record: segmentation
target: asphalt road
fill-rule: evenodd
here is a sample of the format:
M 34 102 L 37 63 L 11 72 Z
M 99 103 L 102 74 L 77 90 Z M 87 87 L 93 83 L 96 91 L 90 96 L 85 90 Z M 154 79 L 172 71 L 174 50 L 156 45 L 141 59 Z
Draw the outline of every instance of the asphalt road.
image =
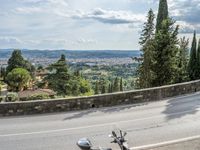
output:
M 117 149 L 116 145 L 110 143 L 111 140 L 108 136 L 113 128 L 120 128 L 128 133 L 127 137 L 130 147 L 137 147 L 157 143 L 200 135 L 200 93 L 195 93 L 197 94 L 188 95 L 165 100 L 163 101 L 134 105 L 122 106 L 107 108 L 66 113 L 38 115 L 32 116 L 16 117 L 0 118 L 0 150 L 80 150 L 76 145 L 76 143 L 79 138 L 85 137 L 89 137 L 93 144 L 97 146 L 108 147 L 112 147 L 113 149 Z

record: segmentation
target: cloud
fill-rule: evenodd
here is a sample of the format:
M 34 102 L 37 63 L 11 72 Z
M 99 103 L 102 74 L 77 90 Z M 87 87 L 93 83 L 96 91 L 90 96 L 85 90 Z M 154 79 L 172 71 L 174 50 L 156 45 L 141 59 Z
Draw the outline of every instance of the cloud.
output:
M 99 8 L 97 8 L 87 13 L 81 11 L 77 11 L 77 14 L 72 16 L 72 18 L 77 19 L 90 19 L 98 21 L 102 23 L 113 24 L 125 24 L 136 23 L 140 23 L 144 21 L 145 20 L 145 16 L 140 14 L 134 14 L 130 12 L 126 11 L 120 11 L 106 10 Z
M 0 44 L 11 45 L 15 45 L 22 44 L 22 41 L 19 39 L 15 37 L 0 37 Z
M 181 32 L 191 33 L 192 32 L 195 30 L 200 31 L 200 16 L 199 18 L 200 10 L 200 0 L 169 0 L 169 4 L 170 12 L 171 16 L 176 20 L 177 20 L 177 23 L 179 23 L 181 27 Z

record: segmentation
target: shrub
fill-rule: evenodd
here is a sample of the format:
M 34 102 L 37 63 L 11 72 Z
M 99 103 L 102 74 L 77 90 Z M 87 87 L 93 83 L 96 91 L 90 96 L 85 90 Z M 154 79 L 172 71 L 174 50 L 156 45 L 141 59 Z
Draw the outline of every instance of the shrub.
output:
M 8 94 L 7 92 L 6 101 L 7 102 L 14 102 L 19 100 L 18 94 L 14 92 L 9 92 Z
M 50 99 L 49 95 L 47 94 L 35 94 L 31 96 L 27 99 L 32 100 L 37 100 Z
M 0 96 L 0 102 L 2 102 L 6 99 L 5 98 L 4 96 Z

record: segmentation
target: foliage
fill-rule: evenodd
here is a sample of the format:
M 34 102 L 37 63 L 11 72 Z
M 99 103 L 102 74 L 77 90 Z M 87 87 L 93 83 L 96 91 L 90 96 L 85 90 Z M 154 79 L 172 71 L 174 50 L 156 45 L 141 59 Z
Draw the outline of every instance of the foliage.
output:
M 188 66 L 189 50 L 188 46 L 189 42 L 189 39 L 187 39 L 184 37 L 180 39 L 179 45 L 179 49 L 177 57 L 178 69 L 175 81 L 177 82 L 175 83 L 179 83 L 188 81 L 188 72 L 187 68 Z
M 50 99 L 49 95 L 47 94 L 43 94 L 45 93 L 41 94 L 36 94 L 32 95 L 27 99 L 30 100 L 37 100 Z
M 192 45 L 190 53 L 190 57 L 188 67 L 188 71 L 190 79 L 190 80 L 194 80 L 197 79 L 198 73 L 198 67 L 197 52 L 197 44 L 196 33 L 194 30 L 193 42 L 192 40 Z
M 1 96 L 2 86 L 1 81 L 0 83 L 0 94 Z
M 149 12 L 148 11 L 147 21 L 144 25 L 142 33 L 140 38 L 140 42 L 139 42 L 142 47 L 141 49 L 142 53 L 141 58 L 142 56 L 143 60 L 141 64 L 139 66 L 137 71 L 139 79 L 138 80 L 137 87 L 142 88 L 148 88 L 152 86 L 152 82 L 154 77 L 153 68 L 153 61 L 154 43 L 154 31 L 155 27 L 154 22 L 155 16 L 151 8 Z
M 168 7 L 167 0 L 160 0 L 159 5 L 158 13 L 157 18 L 156 31 L 157 32 L 155 33 L 160 32 L 158 31 L 162 29 L 162 25 L 164 20 L 168 19 Z
M 121 77 L 120 84 L 120 91 L 123 91 L 123 79 Z
M 52 64 L 47 68 L 51 73 L 50 73 L 45 77 L 45 81 L 47 81 L 49 87 L 58 93 L 58 95 L 66 95 L 70 94 L 69 90 L 68 90 L 70 85 L 69 84 L 70 75 L 69 75 L 65 57 L 64 55 L 61 55 L 61 57 L 56 63 Z
M 200 79 L 200 39 L 199 39 L 197 53 L 197 79 Z
M 153 86 L 160 86 L 174 83 L 175 81 L 177 69 L 177 65 L 178 43 L 177 34 L 178 36 L 178 31 L 179 27 L 177 26 L 175 26 L 175 21 L 173 21 L 173 20 L 169 18 L 165 20 L 162 23 L 161 29 L 156 33 L 155 38 L 154 60 L 153 69 L 155 76 L 152 83 Z
M 76 96 L 81 95 L 87 93 L 92 93 L 91 88 L 89 82 L 82 77 L 79 72 L 80 71 L 76 71 L 74 74 L 70 74 L 68 70 L 68 66 L 66 63 L 65 55 L 61 55 L 61 57 L 56 63 L 52 64 L 48 67 L 48 69 L 51 73 L 46 76 L 44 80 L 48 83 L 49 88 L 50 88 L 57 92 L 58 95 L 66 96 L 66 95 L 70 96 L 71 95 Z
M 120 90 L 119 78 L 117 76 L 114 81 L 113 90 L 113 92 L 119 92 Z
M 33 73 L 35 69 L 33 65 L 29 62 L 23 58 L 21 51 L 22 50 L 14 50 L 11 57 L 10 57 L 8 61 L 8 65 L 6 69 L 7 73 L 9 73 L 11 71 L 16 68 L 23 68 L 27 70 L 32 74 Z
M 96 95 L 99 94 L 99 85 L 98 81 L 96 81 L 95 86 L 95 93 Z
M 16 68 L 14 69 L 10 72 L 8 74 L 6 78 L 6 80 L 11 91 L 13 91 L 17 92 L 22 90 L 28 87 L 28 85 L 31 79 L 30 73 L 25 69 L 21 68 Z
M 4 79 L 2 80 L 5 81 L 6 75 L 6 68 L 2 67 L 0 69 L 1 69 L 0 72 L 0 78 Z
M 19 100 L 18 94 L 14 92 L 8 92 L 6 98 L 6 102 L 14 102 Z

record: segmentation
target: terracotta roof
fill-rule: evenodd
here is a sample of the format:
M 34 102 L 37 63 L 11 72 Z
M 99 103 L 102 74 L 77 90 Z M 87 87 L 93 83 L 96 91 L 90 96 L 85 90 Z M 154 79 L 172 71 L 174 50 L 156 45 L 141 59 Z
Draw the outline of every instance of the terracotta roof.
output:
M 27 90 L 19 92 L 18 94 L 20 98 L 27 97 L 29 97 L 36 94 L 48 94 L 50 96 L 54 96 L 56 94 L 53 90 L 49 89 L 39 89 L 35 90 Z

